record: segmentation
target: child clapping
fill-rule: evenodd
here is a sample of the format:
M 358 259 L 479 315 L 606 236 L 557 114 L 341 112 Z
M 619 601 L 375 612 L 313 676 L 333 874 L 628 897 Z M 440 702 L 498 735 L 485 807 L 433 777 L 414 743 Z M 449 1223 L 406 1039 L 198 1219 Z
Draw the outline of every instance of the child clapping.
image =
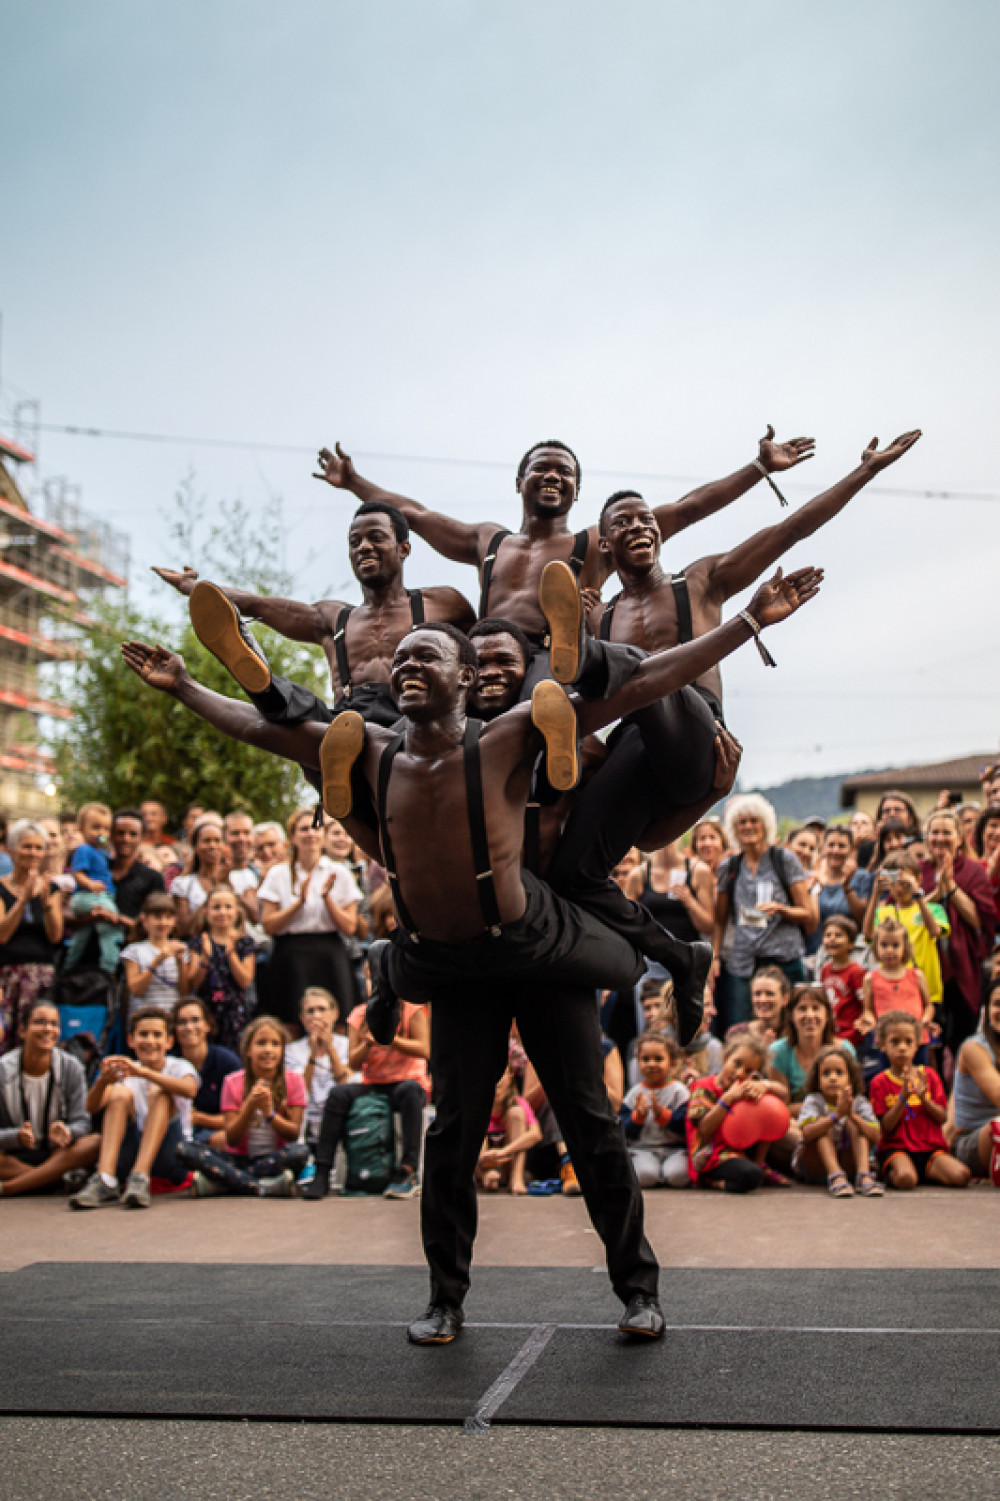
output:
M 688 1158 L 685 1142 L 685 1112 L 690 1097 L 688 1089 L 671 1075 L 680 1057 L 680 1051 L 672 1039 L 658 1032 L 645 1032 L 638 1040 L 635 1053 L 641 1080 L 629 1090 L 623 1101 L 621 1115 L 633 1167 L 641 1188 L 663 1186 L 681 1188 L 689 1186 Z
M 857 1192 L 863 1196 L 880 1196 L 885 1192 L 870 1170 L 871 1148 L 879 1143 L 880 1129 L 870 1102 L 864 1095 L 860 1068 L 855 1058 L 839 1045 L 831 1045 L 822 1049 L 815 1059 L 806 1082 L 806 1094 L 797 1120 L 803 1137 L 793 1156 L 793 1170 L 808 1181 L 826 1181 L 829 1193 L 836 1198 L 854 1196 L 847 1174 L 853 1174 Z

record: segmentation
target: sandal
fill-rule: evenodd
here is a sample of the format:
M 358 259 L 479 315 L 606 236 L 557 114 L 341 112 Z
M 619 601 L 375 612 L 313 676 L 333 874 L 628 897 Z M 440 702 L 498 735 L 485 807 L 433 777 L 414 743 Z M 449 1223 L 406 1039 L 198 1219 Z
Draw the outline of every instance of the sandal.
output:
M 792 1180 L 771 1167 L 765 1167 L 764 1172 L 764 1184 L 773 1187 L 787 1187 L 792 1186 Z
M 835 1198 L 850 1197 L 854 1196 L 854 1190 L 851 1186 L 844 1171 L 836 1171 L 827 1175 L 827 1188 L 830 1195 Z
M 856 1174 L 855 1185 L 857 1193 L 862 1196 L 871 1197 L 885 1196 L 885 1188 L 870 1171 L 863 1171 Z

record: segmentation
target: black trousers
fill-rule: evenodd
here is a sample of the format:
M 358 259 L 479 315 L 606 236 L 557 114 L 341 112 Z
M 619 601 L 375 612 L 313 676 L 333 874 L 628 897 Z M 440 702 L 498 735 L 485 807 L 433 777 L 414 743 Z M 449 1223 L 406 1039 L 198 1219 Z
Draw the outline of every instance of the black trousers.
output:
M 592 991 L 601 988 L 620 989 L 636 984 L 644 969 L 641 953 L 627 940 L 591 914 L 555 895 L 540 878 L 523 869 L 521 875 L 527 898 L 526 912 L 518 921 L 503 925 L 499 936 L 485 935 L 460 945 L 446 945 L 422 938 L 416 943 L 398 928 L 387 956 L 388 977 L 394 992 L 410 1001 L 437 1003 L 442 987 L 459 986 L 475 1009 L 484 977 L 531 980 L 536 975 L 548 985 L 586 985 Z
M 347 1083 L 334 1086 L 326 1098 L 315 1154 L 317 1167 L 328 1172 L 333 1166 L 337 1146 L 342 1139 L 351 1107 L 359 1096 L 375 1092 L 385 1094 L 394 1113 L 400 1113 L 402 1125 L 402 1165 L 416 1171 L 419 1155 L 423 1110 L 427 1097 L 423 1086 L 414 1078 L 391 1083 Z
M 642 1196 L 628 1154 L 621 1126 L 609 1103 L 604 1084 L 599 1020 L 593 990 L 583 987 L 553 987 L 531 981 L 515 989 L 494 985 L 474 998 L 446 990 L 434 1001 L 431 1020 L 431 1069 L 435 1085 L 436 1115 L 425 1139 L 421 1231 L 429 1269 L 431 1303 L 460 1308 L 468 1290 L 478 1214 L 474 1172 L 490 1118 L 496 1083 L 507 1065 L 509 1031 L 513 1019 L 561 1126 L 594 1228 L 604 1244 L 612 1287 L 624 1304 L 636 1293 L 657 1295 L 659 1266 L 644 1233 Z
M 332 707 L 303 685 L 279 676 L 273 676 L 270 686 L 261 693 L 251 693 L 247 695 L 263 717 L 274 724 L 295 724 L 307 721 L 329 724 L 343 709 L 355 709 L 368 722 L 391 728 L 400 718 L 387 683 L 366 683 L 354 687 L 349 698 L 342 698 Z

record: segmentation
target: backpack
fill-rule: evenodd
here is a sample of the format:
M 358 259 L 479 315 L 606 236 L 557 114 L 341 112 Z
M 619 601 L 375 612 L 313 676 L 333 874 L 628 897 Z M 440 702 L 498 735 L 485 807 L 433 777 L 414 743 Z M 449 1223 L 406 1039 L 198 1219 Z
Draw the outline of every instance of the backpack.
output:
M 792 878 L 791 871 L 788 861 L 789 855 L 782 847 L 775 845 L 769 847 L 767 852 L 783 892 L 785 901 L 790 904 L 792 900 L 791 891 Z M 719 868 L 717 889 L 719 894 L 731 896 L 744 861 L 744 856 L 742 852 L 735 855 L 728 856 Z
M 389 1100 L 382 1092 L 374 1091 L 357 1097 L 348 1114 L 344 1139 L 347 1157 L 347 1174 L 344 1189 L 346 1195 L 381 1194 L 390 1181 L 394 1165 L 395 1151 L 394 1124 Z

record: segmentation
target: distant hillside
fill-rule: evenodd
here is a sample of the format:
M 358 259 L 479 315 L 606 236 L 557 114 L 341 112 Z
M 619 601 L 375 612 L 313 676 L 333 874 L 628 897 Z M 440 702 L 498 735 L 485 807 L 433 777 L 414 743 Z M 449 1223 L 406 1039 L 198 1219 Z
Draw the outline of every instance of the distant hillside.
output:
M 842 812 L 839 802 L 840 786 L 847 776 L 860 773 L 846 772 L 824 777 L 792 779 L 772 787 L 748 789 L 761 792 L 774 806 L 780 818 L 800 820 L 814 814 L 829 820 Z

